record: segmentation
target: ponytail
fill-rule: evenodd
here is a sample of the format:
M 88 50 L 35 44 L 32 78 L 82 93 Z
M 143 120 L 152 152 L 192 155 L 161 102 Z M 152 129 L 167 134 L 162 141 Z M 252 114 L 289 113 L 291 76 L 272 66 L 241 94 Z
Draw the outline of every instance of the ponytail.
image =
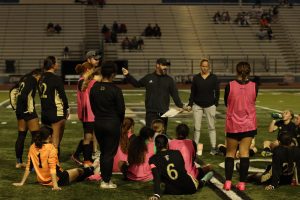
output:
M 128 151 L 128 162 L 130 165 L 135 164 L 141 164 L 145 162 L 145 155 L 148 150 L 147 148 L 146 141 L 148 139 L 153 137 L 154 135 L 154 130 L 150 128 L 146 127 L 143 127 L 140 131 L 139 136 L 133 139 L 134 140 L 130 143 Z
M 239 62 L 236 67 L 237 75 L 241 77 L 242 79 L 242 81 L 244 84 L 247 80 L 249 75 L 250 75 L 251 69 L 250 64 L 247 62 Z
M 34 138 L 34 142 L 36 147 L 38 148 L 42 148 L 43 145 L 50 135 L 52 135 L 53 131 L 53 129 L 52 128 L 47 126 L 42 126 L 44 127 L 41 127 L 39 131 Z
M 134 120 L 132 118 L 126 117 L 123 122 L 122 126 L 121 137 L 120 135 L 120 140 L 119 144 L 120 142 L 121 151 L 126 154 L 128 153 L 129 141 L 128 135 L 128 131 L 134 126 Z

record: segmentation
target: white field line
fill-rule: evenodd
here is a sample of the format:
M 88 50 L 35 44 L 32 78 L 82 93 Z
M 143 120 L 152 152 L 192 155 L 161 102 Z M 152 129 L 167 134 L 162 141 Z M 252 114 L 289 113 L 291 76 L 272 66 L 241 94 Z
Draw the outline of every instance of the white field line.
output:
M 271 111 L 278 112 L 283 112 L 281 111 L 276 109 L 268 108 L 270 107 L 260 106 L 256 105 L 257 108 L 259 108 Z
M 242 198 L 234 192 L 230 190 L 228 191 L 224 190 L 223 187 L 223 183 L 220 182 L 220 181 L 213 177 L 210 181 L 212 183 L 221 191 L 227 196 L 231 199 L 234 200 L 242 200 Z
M 0 103 L 0 106 L 2 106 L 11 100 L 7 99 L 3 101 Z

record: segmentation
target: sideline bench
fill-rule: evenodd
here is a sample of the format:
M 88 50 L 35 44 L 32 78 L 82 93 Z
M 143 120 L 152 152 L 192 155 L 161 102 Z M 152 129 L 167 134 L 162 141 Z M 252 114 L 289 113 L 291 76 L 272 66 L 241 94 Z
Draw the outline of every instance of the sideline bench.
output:
M 79 80 L 80 76 L 81 75 L 72 75 L 68 74 L 70 75 L 65 75 L 65 80 L 68 84 L 69 86 L 71 83 L 72 82 L 77 82 Z

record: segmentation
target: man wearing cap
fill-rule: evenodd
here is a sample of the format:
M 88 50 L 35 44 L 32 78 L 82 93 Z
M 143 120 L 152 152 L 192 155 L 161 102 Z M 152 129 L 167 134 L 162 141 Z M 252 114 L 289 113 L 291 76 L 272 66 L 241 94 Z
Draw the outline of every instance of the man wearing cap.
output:
M 156 64 L 155 71 L 152 73 L 146 75 L 138 81 L 132 76 L 129 73 L 127 69 L 123 68 L 122 69 L 125 79 L 135 87 L 145 87 L 146 91 L 145 101 L 146 115 L 146 126 L 151 127 L 152 120 L 158 119 L 162 119 L 165 124 L 165 131 L 167 128 L 168 118 L 160 118 L 164 113 L 169 110 L 170 100 L 170 95 L 178 108 L 183 109 L 183 104 L 180 99 L 176 85 L 172 77 L 167 74 L 167 67 L 170 66 L 170 62 L 164 58 L 158 58 Z
M 86 56 L 87 62 L 91 64 L 92 65 L 94 66 L 92 67 L 97 67 L 99 63 L 99 61 L 101 57 L 96 51 L 88 51 L 86 54 Z

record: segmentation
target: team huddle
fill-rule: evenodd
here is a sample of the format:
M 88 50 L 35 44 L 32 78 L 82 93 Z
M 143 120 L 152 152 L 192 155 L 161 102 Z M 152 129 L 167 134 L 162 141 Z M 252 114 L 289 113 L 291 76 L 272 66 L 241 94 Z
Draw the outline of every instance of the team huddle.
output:
M 86 55 L 86 62 L 76 66 L 76 72 L 81 75 L 77 87 L 77 110 L 78 118 L 82 123 L 84 135 L 72 157 L 81 167 L 63 171 L 59 164 L 60 150 L 60 145 L 63 135 L 66 121 L 69 115 L 69 106 L 63 82 L 55 73 L 59 67 L 54 56 L 47 57 L 44 61 L 43 70 L 37 69 L 22 77 L 18 83 L 10 90 L 11 104 L 16 113 L 18 124 L 18 137 L 15 145 L 16 159 L 16 168 L 26 168 L 21 182 L 12 184 L 16 186 L 22 186 L 32 170 L 36 173 L 38 182 L 44 185 L 51 185 L 53 190 L 60 190 L 60 187 L 75 181 L 92 180 L 101 180 L 99 188 L 108 189 L 113 189 L 118 187 L 111 179 L 113 172 L 122 172 L 125 180 L 142 181 L 148 181 L 153 180 L 153 187 L 154 195 L 148 198 L 152 200 L 159 199 L 162 193 L 170 194 L 193 194 L 214 176 L 210 165 L 197 167 L 201 124 L 203 113 L 207 117 L 211 148 L 210 154 L 215 155 L 219 154 L 216 143 L 215 116 L 220 94 L 219 83 L 216 75 L 212 74 L 209 69 L 209 60 L 203 59 L 200 63 L 200 73 L 194 76 L 188 106 L 184 105 L 180 99 L 174 80 L 166 72 L 170 62 L 164 58 L 157 59 L 154 73 L 148 74 L 138 81 L 131 75 L 127 69 L 122 68 L 125 79 L 135 87 L 145 87 L 146 91 L 145 100 L 146 115 L 145 116 L 146 126 L 141 128 L 138 135 L 134 135 L 134 119 L 125 116 L 125 103 L 122 90 L 112 82 L 118 70 L 115 63 L 110 61 L 104 62 L 98 67 L 101 56 L 94 51 L 89 51 Z M 283 119 L 272 124 L 272 131 L 279 129 L 278 140 L 273 142 L 266 142 L 264 151 L 276 158 L 263 174 L 248 175 L 250 149 L 257 131 L 255 102 L 258 92 L 257 84 L 249 80 L 250 66 L 247 62 L 239 62 L 237 66 L 237 79 L 232 81 L 226 86 L 224 100 L 227 108 L 226 119 L 225 177 L 224 190 L 231 190 L 231 182 L 235 160 L 238 149 L 240 161 L 237 166 L 240 176 L 240 180 L 236 187 L 242 191 L 246 189 L 246 182 L 254 179 L 267 184 L 266 189 L 274 189 L 279 184 L 294 183 L 298 184 L 297 170 L 300 166 L 300 150 L 297 146 L 297 126 L 293 129 L 283 121 L 288 114 L 283 113 Z M 167 133 L 168 118 L 162 116 L 169 108 L 171 96 L 179 112 L 193 110 L 195 131 L 194 140 L 188 139 L 189 129 L 186 124 L 179 124 L 176 128 L 176 139 L 170 139 Z M 25 139 L 28 129 L 32 135 L 32 140 L 26 165 L 22 159 Z M 41 121 L 44 126 L 40 127 L 34 100 L 37 89 L 41 103 Z M 83 163 L 77 158 L 81 151 L 83 155 Z M 95 155 L 99 144 L 100 156 Z M 161 183 L 165 184 L 164 192 L 162 192 Z

